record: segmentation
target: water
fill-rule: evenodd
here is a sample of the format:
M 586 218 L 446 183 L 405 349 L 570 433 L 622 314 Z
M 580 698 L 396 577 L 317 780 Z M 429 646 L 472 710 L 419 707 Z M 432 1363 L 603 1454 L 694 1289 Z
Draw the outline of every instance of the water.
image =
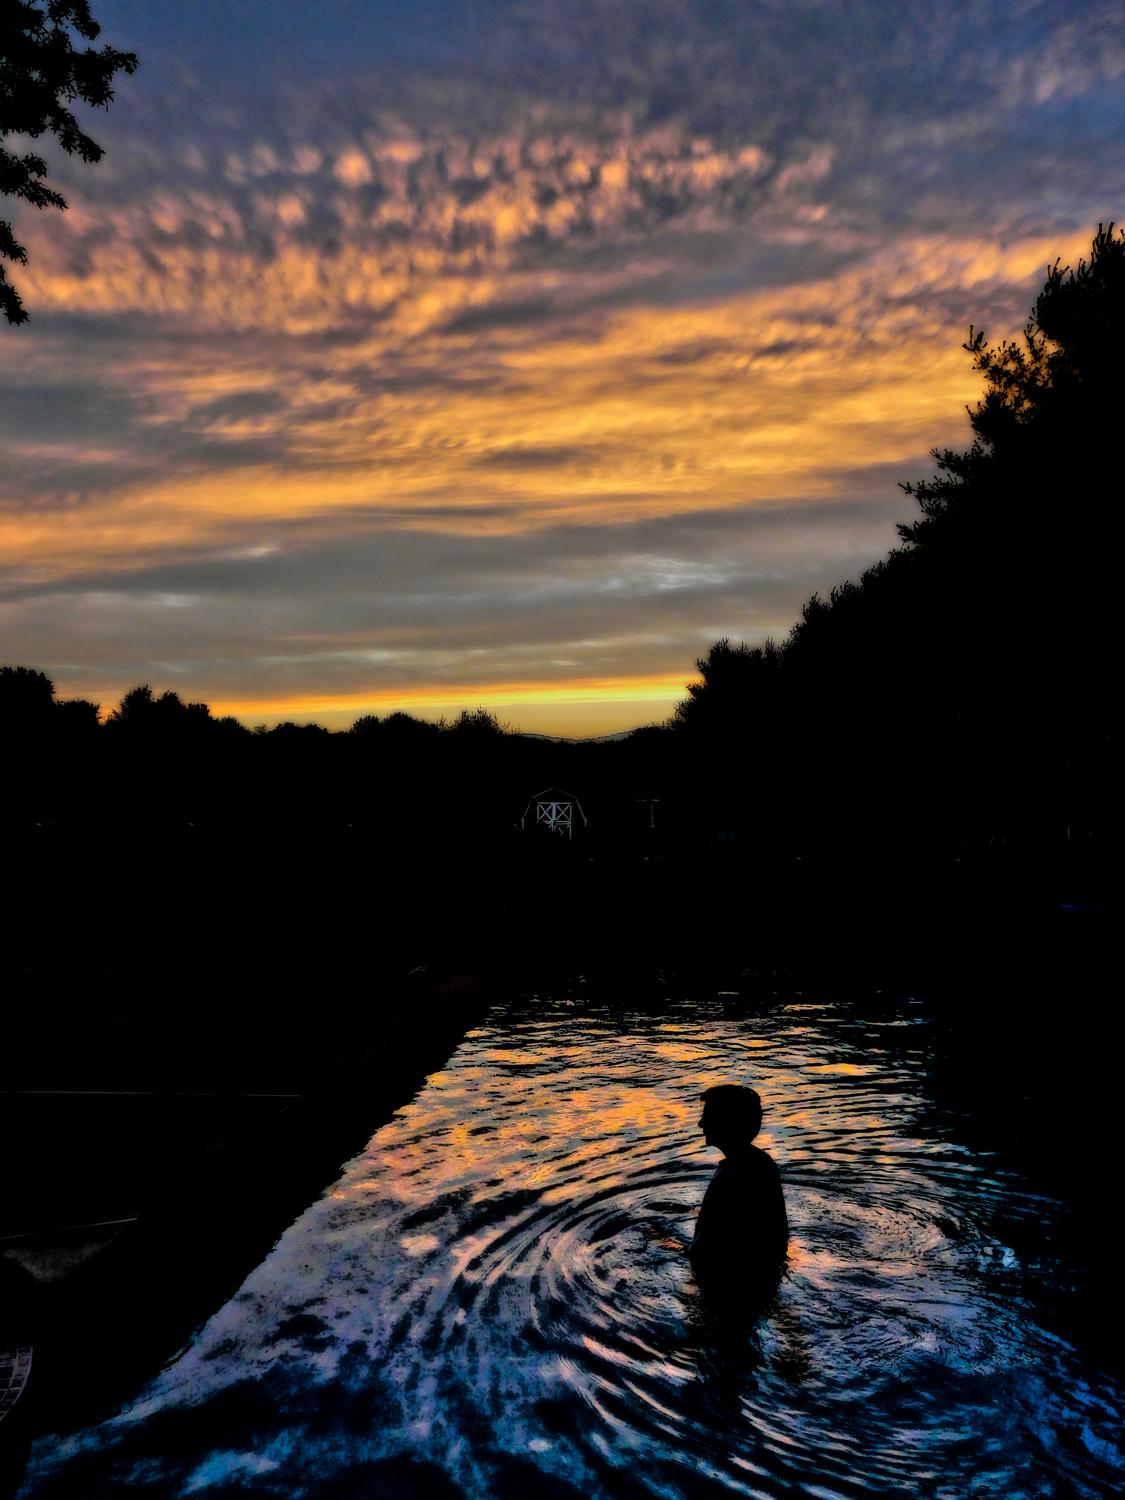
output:
M 593 1011 L 561 1003 L 497 1009 L 287 1232 L 238 1293 L 123 1414 L 81 1434 L 38 1445 L 23 1495 L 265 1497 L 617 1497 L 728 1495 L 827 1497 L 1105 1496 L 1117 1490 L 1123 1389 L 1088 1365 L 1061 1331 L 1078 1274 L 1051 1251 L 1066 1210 L 969 1142 L 969 1122 L 933 1106 L 925 1069 L 926 1017 L 917 1005 L 866 1023 L 850 1010 L 797 1002 L 765 1016 L 739 1015 L 720 999 L 671 1005 L 657 1017 Z M 781 1165 L 792 1229 L 789 1270 L 772 1305 L 751 1323 L 709 1305 L 693 1285 L 684 1249 L 717 1154 L 702 1147 L 697 1127 L 700 1089 L 724 1081 L 752 1081 L 767 1104 L 761 1144 Z

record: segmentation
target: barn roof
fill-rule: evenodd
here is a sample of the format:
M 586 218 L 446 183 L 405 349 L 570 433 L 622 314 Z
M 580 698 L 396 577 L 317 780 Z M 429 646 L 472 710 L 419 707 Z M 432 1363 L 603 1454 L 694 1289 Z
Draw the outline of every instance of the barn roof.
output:
M 570 803 L 577 814 L 581 819 L 583 824 L 587 824 L 588 820 L 577 796 L 573 793 L 555 786 L 550 786 L 532 795 L 524 811 L 522 821 L 526 821 L 529 817 L 534 815 L 537 804 L 554 802 L 559 803 Z

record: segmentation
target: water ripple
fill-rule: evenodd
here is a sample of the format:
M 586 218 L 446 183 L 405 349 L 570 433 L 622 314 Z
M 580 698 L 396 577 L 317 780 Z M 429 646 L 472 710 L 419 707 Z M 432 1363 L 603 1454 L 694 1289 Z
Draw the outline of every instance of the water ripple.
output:
M 739 1017 L 728 1004 L 681 1004 L 660 1018 L 578 1013 L 566 1006 L 498 1010 L 299 1220 L 242 1289 L 130 1412 L 37 1458 L 27 1496 L 46 1495 L 81 1460 L 90 1497 L 143 1473 L 151 1494 L 201 1493 L 244 1470 L 253 1449 L 255 1495 L 377 1494 L 386 1469 L 388 1493 L 563 1496 L 916 1496 L 1107 1495 L 1120 1468 L 1121 1389 L 1085 1363 L 1039 1312 L 1042 1291 L 1068 1283 L 1046 1231 L 1064 1210 L 957 1136 L 957 1120 L 941 1120 L 927 1096 L 916 1010 L 869 1023 L 827 1005 L 793 1004 L 765 1017 Z M 781 1165 L 793 1235 L 786 1275 L 764 1314 L 708 1301 L 693 1283 L 685 1247 L 716 1156 L 702 1148 L 697 1125 L 701 1089 L 724 1080 L 753 1082 L 767 1103 L 762 1143 Z M 199 1451 L 159 1452 L 157 1416 L 182 1408 L 199 1413 Z M 250 1435 L 236 1413 L 267 1392 L 274 1419 Z M 214 1435 L 220 1402 L 235 1413 L 225 1447 Z

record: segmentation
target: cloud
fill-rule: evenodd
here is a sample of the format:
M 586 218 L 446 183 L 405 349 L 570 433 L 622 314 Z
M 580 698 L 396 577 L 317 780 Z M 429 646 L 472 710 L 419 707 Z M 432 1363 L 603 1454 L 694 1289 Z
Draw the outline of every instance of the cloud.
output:
M 514 302 L 499 301 L 468 307 L 447 320 L 441 331 L 447 334 L 474 334 L 482 331 L 499 330 L 538 325 L 559 315 L 559 311 L 551 300 L 541 297 Z
M 273 415 L 285 409 L 288 404 L 286 397 L 277 391 L 251 388 L 221 396 L 195 410 L 195 418 L 202 424 L 235 424 L 241 421 L 252 420 Z
M 888 505 L 884 475 L 860 474 L 850 484 L 860 499 L 709 512 L 593 528 L 582 526 L 471 538 L 404 532 L 345 541 L 290 543 L 217 558 L 202 557 L 74 578 L 45 589 L 9 590 L 0 600 L 4 636 L 21 657 L 47 669 L 64 691 L 111 703 L 139 679 L 190 687 L 191 696 L 219 703 L 266 704 L 306 701 L 312 691 L 341 703 L 386 707 L 475 700 L 488 687 L 494 701 L 560 692 L 570 683 L 616 683 L 626 699 L 660 689 L 672 695 L 719 625 L 736 635 L 784 634 L 801 599 L 861 566 L 889 542 L 906 499 Z M 85 665 L 77 671 L 69 647 L 83 639 Z
M 591 449 L 575 445 L 554 447 L 519 444 L 481 454 L 472 461 L 478 467 L 518 470 L 533 469 L 552 469 L 592 460 L 594 455 Z
M 181 15 L 107 1 L 107 37 L 141 52 L 145 65 L 94 132 L 109 150 L 96 170 L 59 163 L 69 213 L 20 216 L 31 264 L 18 278 L 34 315 L 0 377 L 0 594 L 11 648 L 106 697 L 114 684 L 171 673 L 197 696 L 289 692 L 471 691 L 473 683 L 674 679 L 713 635 L 782 632 L 807 594 L 880 554 L 907 506 L 894 481 L 927 472 L 929 447 L 961 441 L 977 383 L 960 343 L 970 320 L 1000 337 L 1019 328 L 1047 262 L 1080 254 L 1097 219 L 1117 215 L 1123 118 L 1110 101 L 1125 64 L 1121 12 L 1097 0 L 1059 10 L 1010 0 L 919 8 L 872 0 L 848 4 L 576 0 L 450 8 L 435 1 L 290 10 L 202 2 Z

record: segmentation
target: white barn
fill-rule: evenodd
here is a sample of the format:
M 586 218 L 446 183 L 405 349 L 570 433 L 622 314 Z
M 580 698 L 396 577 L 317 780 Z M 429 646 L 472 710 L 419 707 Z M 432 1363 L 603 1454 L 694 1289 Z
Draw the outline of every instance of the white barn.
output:
M 571 840 L 576 824 L 583 829 L 588 826 L 588 821 L 577 796 L 555 787 L 549 787 L 531 797 L 520 821 L 521 829 L 542 828 Z

